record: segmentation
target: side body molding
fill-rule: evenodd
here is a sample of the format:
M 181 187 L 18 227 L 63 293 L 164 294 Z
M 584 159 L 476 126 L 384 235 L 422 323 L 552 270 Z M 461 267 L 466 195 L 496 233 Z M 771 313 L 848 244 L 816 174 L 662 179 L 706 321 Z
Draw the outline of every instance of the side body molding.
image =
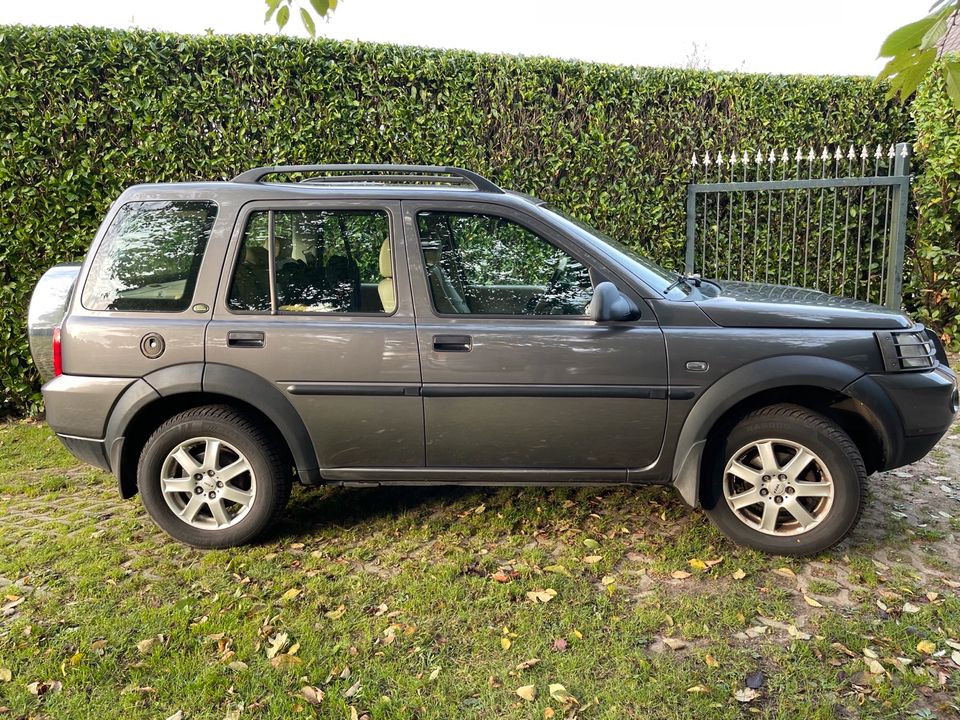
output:
M 263 378 L 253 373 L 233 366 L 207 362 L 203 370 L 202 391 L 236 398 L 254 407 L 268 417 L 277 428 L 289 447 L 301 482 L 307 485 L 322 484 L 317 457 L 312 440 L 300 415 L 279 389 Z
M 681 429 L 674 458 L 672 481 L 686 503 L 692 507 L 698 506 L 701 462 L 709 432 L 722 415 L 743 399 L 760 392 L 780 387 L 799 386 L 815 386 L 839 392 L 864 375 L 863 371 L 839 361 L 820 357 L 784 355 L 755 361 L 734 370 L 718 380 L 706 390 L 690 411 Z

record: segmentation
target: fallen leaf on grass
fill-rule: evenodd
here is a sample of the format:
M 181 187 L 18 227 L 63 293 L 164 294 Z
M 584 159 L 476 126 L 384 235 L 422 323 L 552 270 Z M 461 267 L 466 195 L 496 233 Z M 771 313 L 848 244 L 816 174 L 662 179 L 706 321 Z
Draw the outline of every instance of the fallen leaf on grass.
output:
M 62 682 L 58 681 L 48 681 L 42 682 L 38 681 L 28 684 L 27 687 L 28 691 L 33 695 L 39 696 L 47 694 L 55 694 L 61 691 L 62 687 Z
M 138 652 L 142 654 L 146 654 L 152 647 L 155 643 L 156 639 L 151 637 L 140 641 L 136 645 Z
M 297 597 L 302 592 L 300 588 L 294 587 L 289 589 L 281 595 L 281 600 L 285 601 L 289 601 Z
M 818 608 L 823 608 L 824 606 L 819 602 L 813 598 L 807 595 L 803 595 L 803 600 L 804 598 L 805 603 L 811 607 Z
M 707 654 L 704 659 L 705 662 L 708 667 L 718 667 L 719 663 L 716 659 L 712 654 Z
M 301 658 L 287 654 L 281 654 L 272 658 L 270 662 L 273 667 L 277 669 L 288 669 L 300 665 L 302 662 Z
M 275 635 L 270 641 L 266 653 L 268 659 L 272 659 L 284 649 L 288 641 L 288 635 L 286 632 L 282 632 Z
M 237 672 L 245 670 L 249 667 L 245 662 L 239 661 L 233 661 L 228 664 L 228 668 L 232 670 Z
M 555 716 L 555 711 L 550 707 L 545 708 L 543 716 L 545 720 L 552 720 Z
M 536 687 L 533 685 L 528 685 L 517 688 L 515 692 L 517 695 L 528 702 L 532 702 L 536 697 Z
M 755 689 L 747 687 L 736 691 L 734 696 L 737 701 L 743 703 L 748 703 L 759 697 L 760 693 Z
M 906 602 L 903 606 L 903 612 L 910 614 L 915 614 L 920 612 L 920 607 L 910 602 Z
M 587 538 L 583 540 L 583 545 L 590 549 L 594 549 L 600 546 L 599 542 L 591 538 Z
M 566 652 L 568 645 L 567 641 L 563 638 L 559 638 L 554 641 L 552 648 L 554 651 L 561 652 Z
M 578 700 L 573 695 L 568 692 L 562 684 L 549 684 L 549 691 L 551 698 L 565 705 L 579 704 Z
M 0 668 L 0 682 L 10 682 L 12 679 L 12 671 L 7 668 Z
M 701 684 L 700 684 L 687 688 L 687 693 L 696 693 L 701 694 L 710 692 L 709 688 Z
M 886 671 L 882 664 L 878 660 L 872 659 L 867 659 L 866 663 L 869 670 L 872 674 L 878 675 L 882 675 L 886 673 Z
M 508 650 L 511 646 L 511 640 L 505 636 L 500 638 L 500 643 L 503 650 Z
M 337 609 L 330 611 L 326 612 L 325 615 L 328 619 L 335 620 L 340 619 L 344 614 L 346 610 L 345 605 L 341 604 Z
M 544 571 L 559 574 L 568 577 L 572 578 L 573 577 L 569 570 L 563 565 L 558 564 L 554 565 L 547 566 L 543 568 Z
M 676 570 L 671 573 L 671 578 L 681 580 L 691 577 L 691 573 L 684 571 L 680 570 Z
M 436 680 L 439 675 L 441 669 L 440 667 L 436 667 L 431 673 L 428 680 L 432 681 Z
M 695 558 L 688 560 L 688 564 L 694 569 L 703 571 L 707 569 L 706 563 L 702 560 Z
M 960 651 L 956 651 L 956 650 L 951 653 L 951 659 L 954 664 L 960 667 Z
M 916 648 L 919 653 L 924 654 L 931 654 L 936 651 L 936 647 L 934 643 L 928 640 L 923 640 L 918 642 Z
M 182 710 L 179 710 L 174 713 L 166 718 L 166 720 L 183 720 L 183 714 Z
M 746 573 L 739 567 L 733 574 L 732 572 L 732 577 L 736 580 L 741 580 L 746 577 Z
M 315 706 L 320 705 L 324 697 L 324 693 L 320 688 L 312 686 L 304 686 L 301 691 L 301 694 L 308 703 Z
M 785 567 L 781 567 L 773 571 L 782 576 L 790 578 L 796 578 L 796 573 L 792 569 Z
M 664 645 L 665 645 L 672 650 L 678 650 L 687 647 L 687 643 L 685 641 L 675 638 L 664 637 L 663 640 Z
M 557 596 L 557 591 L 551 588 L 546 588 L 548 589 L 530 591 L 526 593 L 526 597 L 536 604 L 537 603 L 548 603 Z
M 515 572 L 510 572 L 498 571 L 491 576 L 496 582 L 505 583 L 509 582 L 512 580 L 519 578 L 519 573 Z
M 583 558 L 583 562 L 587 564 L 594 564 L 602 560 L 602 555 L 588 555 Z
M 532 658 L 518 664 L 516 667 L 516 671 L 522 671 L 530 668 L 541 662 L 539 658 Z
M 343 693 L 344 697 L 348 699 L 354 697 L 359 691 L 361 687 L 361 683 L 359 680 L 352 685 Z

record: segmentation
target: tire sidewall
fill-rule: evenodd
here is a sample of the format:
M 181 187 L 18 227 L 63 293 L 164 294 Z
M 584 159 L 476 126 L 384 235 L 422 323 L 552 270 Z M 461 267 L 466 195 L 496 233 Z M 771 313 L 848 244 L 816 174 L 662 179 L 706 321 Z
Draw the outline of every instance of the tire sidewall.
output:
M 141 454 L 137 475 L 139 493 L 143 503 L 151 517 L 160 528 L 179 541 L 201 548 L 222 548 L 245 543 L 261 532 L 271 520 L 277 500 L 278 486 L 269 457 L 257 439 L 229 423 L 215 418 L 208 417 L 188 419 L 174 418 L 163 425 L 147 442 Z M 162 492 L 160 482 L 162 466 L 169 452 L 180 443 L 197 437 L 213 437 L 227 442 L 244 455 L 251 466 L 256 479 L 256 493 L 252 506 L 238 523 L 221 530 L 206 530 L 194 527 L 180 520 L 167 504 Z
M 823 551 L 837 543 L 848 533 L 859 517 L 862 502 L 861 491 L 865 474 L 859 454 L 851 458 L 850 450 L 857 449 L 841 430 L 835 426 L 827 433 L 815 424 L 808 424 L 790 416 L 756 415 L 747 418 L 739 424 L 719 443 L 709 459 L 708 476 L 701 499 L 704 508 L 715 525 L 735 542 L 769 553 L 788 555 L 806 555 Z M 834 483 L 834 500 L 826 518 L 810 531 L 799 535 L 781 536 L 768 535 L 750 527 L 740 520 L 727 503 L 723 493 L 724 469 L 733 455 L 749 443 L 768 438 L 783 439 L 801 444 L 816 454 L 827 467 Z M 813 416 L 828 423 L 825 418 Z

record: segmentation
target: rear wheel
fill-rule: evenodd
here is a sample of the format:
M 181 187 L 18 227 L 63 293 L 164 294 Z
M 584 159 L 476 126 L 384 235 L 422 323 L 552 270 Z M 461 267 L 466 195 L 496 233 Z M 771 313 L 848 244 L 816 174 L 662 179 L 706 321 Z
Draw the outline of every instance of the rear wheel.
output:
M 708 459 L 708 477 L 700 498 L 711 521 L 735 542 L 766 552 L 785 555 L 808 555 L 823 551 L 839 542 L 852 530 L 862 513 L 866 475 L 863 459 L 849 436 L 836 424 L 822 415 L 796 405 L 774 405 L 751 413 L 738 423 Z
M 290 475 L 275 441 L 246 417 L 228 406 L 204 406 L 178 414 L 161 425 L 146 442 L 138 466 L 138 486 L 143 503 L 156 524 L 179 541 L 201 548 L 229 547 L 249 542 L 277 519 L 285 506 L 290 494 Z

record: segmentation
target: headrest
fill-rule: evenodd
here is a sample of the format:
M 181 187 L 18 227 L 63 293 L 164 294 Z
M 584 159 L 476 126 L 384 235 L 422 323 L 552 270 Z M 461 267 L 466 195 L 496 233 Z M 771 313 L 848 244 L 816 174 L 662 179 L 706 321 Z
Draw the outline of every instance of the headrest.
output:
M 391 252 L 389 243 L 389 239 L 385 239 L 381 247 L 379 257 L 379 271 L 382 277 L 389 278 L 393 276 Z
M 268 263 L 269 253 L 267 248 L 254 245 L 248 245 L 245 249 L 244 258 L 245 262 L 258 265 L 267 265 Z

